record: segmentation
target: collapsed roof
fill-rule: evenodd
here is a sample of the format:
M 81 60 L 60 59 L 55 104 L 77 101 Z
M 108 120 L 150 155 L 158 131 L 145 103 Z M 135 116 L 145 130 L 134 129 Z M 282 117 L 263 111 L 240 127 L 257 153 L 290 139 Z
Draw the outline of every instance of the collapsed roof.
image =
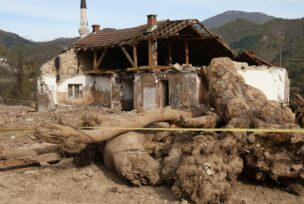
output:
M 164 40 L 174 38 L 179 39 L 195 40 L 195 45 L 197 52 L 203 52 L 205 57 L 209 60 L 213 58 L 226 56 L 231 58 L 232 60 L 246 62 L 250 65 L 264 65 L 271 66 L 271 64 L 261 59 L 249 52 L 245 51 L 240 54 L 237 53 L 226 44 L 221 37 L 211 32 L 200 22 L 196 19 L 188 19 L 184 20 L 175 20 L 173 21 L 169 20 L 157 22 L 157 28 L 151 32 L 147 32 L 148 28 L 147 24 L 131 28 L 115 30 L 117 29 L 102 30 L 90 33 L 87 37 L 79 40 L 72 45 L 78 50 L 99 49 L 109 49 L 124 46 L 132 46 L 144 41 L 152 40 Z M 184 32 L 186 30 L 190 31 L 194 34 L 191 36 Z

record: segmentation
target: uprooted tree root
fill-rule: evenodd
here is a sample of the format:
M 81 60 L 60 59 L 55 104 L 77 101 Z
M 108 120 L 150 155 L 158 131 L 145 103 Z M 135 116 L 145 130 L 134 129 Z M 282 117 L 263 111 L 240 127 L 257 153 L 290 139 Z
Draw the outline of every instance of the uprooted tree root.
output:
M 300 195 L 303 191 L 304 173 L 304 135 L 299 133 L 237 133 L 207 134 L 167 132 L 151 133 L 136 133 L 129 130 L 101 129 L 80 131 L 69 127 L 57 125 L 45 125 L 37 130 L 37 136 L 46 141 L 63 145 L 77 152 L 85 148 L 87 144 L 103 142 L 107 143 L 102 148 L 105 165 L 112 170 L 135 185 L 157 185 L 163 183 L 172 184 L 173 191 L 182 198 L 186 198 L 196 203 L 228 203 L 231 193 L 231 188 L 242 171 L 254 179 L 263 181 L 267 177 L 285 184 L 289 190 Z M 157 110 L 146 110 L 132 116 L 132 120 L 118 117 L 112 119 L 117 126 L 129 128 L 136 127 L 146 127 L 152 124 L 157 127 L 171 127 L 175 124 L 186 127 L 201 127 L 212 128 L 216 127 L 239 128 L 279 128 L 294 129 L 299 128 L 295 120 L 295 116 L 289 108 L 275 102 L 269 101 L 261 91 L 245 84 L 244 79 L 237 73 L 234 62 L 227 58 L 219 58 L 213 60 L 207 69 L 202 70 L 202 74 L 207 80 L 207 92 L 210 106 L 214 108 L 216 112 L 209 112 L 205 115 L 194 118 L 188 113 L 171 109 Z M 87 116 L 82 118 L 84 126 L 99 125 L 101 120 L 98 116 Z M 169 122 L 157 124 L 157 122 Z

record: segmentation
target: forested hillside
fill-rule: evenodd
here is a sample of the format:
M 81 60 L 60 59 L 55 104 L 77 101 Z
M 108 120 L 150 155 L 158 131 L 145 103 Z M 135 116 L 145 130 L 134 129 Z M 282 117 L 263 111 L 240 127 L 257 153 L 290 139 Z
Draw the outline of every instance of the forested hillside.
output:
M 41 65 L 57 55 L 70 45 L 70 44 L 77 39 L 68 39 L 62 38 L 47 42 L 33 42 L 22 38 L 15 34 L 3 31 L 0 31 L 0 58 L 6 59 L 6 62 L 0 62 L 0 97 L 3 99 L 10 99 L 35 100 L 36 96 L 36 81 L 40 71 L 39 69 Z
M 292 87 L 297 90 L 303 93 L 304 87 L 304 19 L 289 20 L 283 19 L 275 19 L 261 25 L 244 19 L 239 19 L 212 30 L 222 36 L 230 45 L 232 47 L 238 50 L 245 49 L 256 52 L 255 53 L 259 56 L 277 65 L 280 65 L 280 52 L 281 54 L 281 60 L 282 66 L 288 68 L 290 77 L 292 80 Z

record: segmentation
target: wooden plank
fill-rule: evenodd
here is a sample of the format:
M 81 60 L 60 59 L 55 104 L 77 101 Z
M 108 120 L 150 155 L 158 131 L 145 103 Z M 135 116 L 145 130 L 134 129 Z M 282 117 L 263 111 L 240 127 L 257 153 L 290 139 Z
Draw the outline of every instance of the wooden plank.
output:
M 148 42 L 148 52 L 149 62 L 148 60 L 149 64 L 148 65 L 152 67 L 154 66 L 154 67 L 158 65 L 157 62 L 158 64 L 158 57 L 157 44 L 157 40 L 153 40 L 151 38 Z
M 97 50 L 94 50 L 94 54 L 93 63 L 93 70 L 96 70 L 97 68 Z
M 86 71 L 85 74 L 98 75 L 112 75 L 116 73 L 115 71 L 103 70 L 98 70 L 94 71 L 95 70 L 91 71 Z
M 172 66 L 144 66 L 138 67 L 128 68 L 127 71 L 143 71 L 147 70 L 145 71 L 154 70 L 165 70 L 174 69 L 174 66 L 170 65 Z
M 205 25 L 200 22 L 201 21 L 196 20 L 196 24 L 197 22 L 209 35 L 214 36 L 213 33 L 210 32 L 205 26 Z
M 168 65 L 172 65 L 173 62 L 172 57 L 172 51 L 171 47 L 168 47 Z
M 133 58 L 134 64 L 135 66 L 133 67 L 138 67 L 138 63 L 137 50 L 137 46 L 135 45 L 133 45 Z
M 189 59 L 189 44 L 187 40 L 185 40 L 185 61 L 186 65 L 189 65 L 190 64 Z
M 121 45 L 121 49 L 129 61 L 131 63 L 132 67 L 136 67 L 134 62 L 129 54 L 126 49 L 122 46 Z
M 153 66 L 153 58 L 152 47 L 152 43 L 149 39 L 148 44 L 148 64 L 149 66 Z
M 219 36 L 202 36 L 200 37 L 194 37 L 186 38 L 188 42 L 189 41 L 202 41 L 215 39 L 219 39 Z M 166 40 L 166 41 L 175 42 L 183 41 L 186 39 L 183 37 L 179 36 L 173 39 Z
M 105 57 L 106 54 L 108 50 L 107 47 L 103 52 L 96 65 L 96 68 L 93 70 L 98 70 L 98 69 L 101 65 L 102 62 Z

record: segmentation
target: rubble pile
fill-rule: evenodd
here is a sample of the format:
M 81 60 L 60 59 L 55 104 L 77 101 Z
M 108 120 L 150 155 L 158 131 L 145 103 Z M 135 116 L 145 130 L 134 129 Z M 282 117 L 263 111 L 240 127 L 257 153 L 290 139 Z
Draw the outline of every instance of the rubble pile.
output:
M 299 133 L 234 133 L 230 132 L 222 133 L 212 133 L 204 134 L 200 133 L 160 132 L 133 132 L 129 130 L 108 129 L 84 130 L 80 131 L 63 125 L 67 125 L 61 121 L 61 125 L 47 125 L 37 129 L 36 135 L 41 139 L 54 143 L 63 144 L 67 147 L 81 146 L 80 151 L 88 144 L 95 143 L 107 143 L 100 146 L 105 165 L 116 173 L 136 186 L 147 185 L 158 185 L 164 183 L 171 185 L 174 192 L 182 198 L 188 199 L 196 203 L 224 203 L 229 201 L 232 188 L 238 176 L 243 173 L 254 179 L 263 181 L 269 178 L 284 184 L 296 193 L 300 194 L 304 180 L 304 135 Z M 261 91 L 246 84 L 242 76 L 237 73 L 235 63 L 228 58 L 218 58 L 213 60 L 207 68 L 202 69 L 201 73 L 207 81 L 207 86 L 204 92 L 208 95 L 209 105 L 215 111 L 210 111 L 203 115 L 196 117 L 186 112 L 171 109 L 157 110 L 143 110 L 134 112 L 131 119 L 123 119 L 118 116 L 111 121 L 117 127 L 133 128 L 146 127 L 152 124 L 159 127 L 171 128 L 180 126 L 184 127 L 229 128 L 251 128 L 262 129 L 266 128 L 285 129 L 294 129 L 301 128 L 296 124 L 295 116 L 289 108 L 276 102 L 268 101 L 266 97 Z M 106 126 L 98 116 L 87 116 L 82 118 L 84 126 L 89 126 L 97 123 Z

